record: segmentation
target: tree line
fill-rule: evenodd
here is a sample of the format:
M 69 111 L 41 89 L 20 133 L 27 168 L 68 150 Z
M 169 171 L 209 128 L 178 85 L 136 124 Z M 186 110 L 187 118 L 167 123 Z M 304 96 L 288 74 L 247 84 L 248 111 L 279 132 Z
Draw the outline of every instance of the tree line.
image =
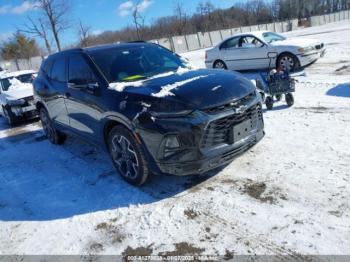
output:
M 274 22 L 295 18 L 307 18 L 314 15 L 318 15 L 350 9 L 350 0 L 251 0 L 235 2 L 230 8 L 224 9 L 217 8 L 211 1 L 200 1 L 195 12 L 190 15 L 185 8 L 184 3 L 180 0 L 173 3 L 173 15 L 158 18 L 150 23 L 146 24 L 146 18 L 140 7 L 141 1 L 137 2 L 131 14 L 133 23 L 119 30 L 106 31 L 96 35 L 92 33 L 91 26 L 83 24 L 81 20 L 75 21 L 71 20 L 72 1 L 66 0 L 37 0 L 36 8 L 40 13 L 39 18 L 28 17 L 25 25 L 19 28 L 13 38 L 2 45 L 0 49 L 1 56 L 5 59 L 27 59 L 31 56 L 41 54 L 43 55 L 62 50 L 62 36 L 65 30 L 76 30 L 76 44 L 68 47 L 84 47 L 101 44 L 140 40 L 148 40 L 161 38 L 229 28 Z M 35 39 L 40 39 L 44 44 L 44 48 L 39 48 Z

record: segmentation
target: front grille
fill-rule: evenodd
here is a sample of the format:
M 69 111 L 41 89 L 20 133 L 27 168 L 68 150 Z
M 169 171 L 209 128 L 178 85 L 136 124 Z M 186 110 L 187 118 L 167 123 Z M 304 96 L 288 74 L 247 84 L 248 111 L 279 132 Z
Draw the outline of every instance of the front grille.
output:
M 252 121 L 253 128 L 257 127 L 258 121 L 263 121 L 262 114 L 261 105 L 257 105 L 250 108 L 241 114 L 233 114 L 226 117 L 215 120 L 208 125 L 206 129 L 202 138 L 201 145 L 202 148 L 209 148 L 221 144 L 227 144 L 231 143 L 231 130 L 233 126 L 242 122 L 247 119 L 251 119 Z
M 255 99 L 256 94 L 255 93 L 254 91 L 246 96 L 238 100 L 227 103 L 222 105 L 209 108 L 208 108 L 204 110 L 203 111 L 209 114 L 215 114 L 236 108 L 238 108 L 242 105 L 246 105 L 250 100 Z
M 23 99 L 27 102 L 23 105 L 21 106 L 25 107 L 29 106 L 33 104 L 34 98 L 33 96 L 29 96 L 31 97 L 27 97 Z

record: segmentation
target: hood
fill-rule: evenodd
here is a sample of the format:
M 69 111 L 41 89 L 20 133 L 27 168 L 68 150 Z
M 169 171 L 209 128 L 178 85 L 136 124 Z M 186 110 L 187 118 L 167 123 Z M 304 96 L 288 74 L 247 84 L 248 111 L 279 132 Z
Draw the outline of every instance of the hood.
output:
M 124 91 L 128 93 L 132 93 L 144 96 L 148 96 L 154 99 L 172 100 L 186 105 L 187 108 L 192 109 L 201 109 L 226 103 L 226 102 L 241 98 L 254 91 L 255 90 L 255 86 L 241 74 L 234 72 L 223 70 L 212 70 L 202 69 L 200 70 L 190 70 L 180 73 L 176 72 L 147 80 L 130 83 L 130 86 L 126 86 Z
M 273 46 L 290 46 L 305 47 L 314 46 L 321 43 L 320 41 L 312 39 L 302 38 L 287 38 L 286 40 L 273 42 L 270 44 Z
M 12 89 L 6 92 L 3 92 L 2 94 L 4 98 L 8 101 L 17 100 L 19 99 L 28 97 L 33 96 L 33 89 L 31 85 L 27 86 L 22 88 Z

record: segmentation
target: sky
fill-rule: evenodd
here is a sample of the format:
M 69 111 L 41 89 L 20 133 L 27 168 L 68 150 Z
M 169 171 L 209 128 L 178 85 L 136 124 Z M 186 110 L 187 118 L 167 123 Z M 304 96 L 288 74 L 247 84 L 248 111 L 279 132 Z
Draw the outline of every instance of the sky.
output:
M 63 45 L 68 45 L 76 43 L 77 39 L 77 22 L 79 19 L 86 25 L 91 26 L 91 32 L 96 34 L 108 30 L 118 30 L 128 25 L 132 25 L 132 20 L 131 13 L 136 4 L 139 3 L 139 9 L 145 17 L 148 24 L 160 17 L 165 16 L 172 15 L 175 1 L 182 2 L 187 13 L 191 14 L 196 11 L 197 4 L 206 0 L 67 0 L 70 1 L 71 8 L 69 16 L 71 20 L 72 28 L 62 34 Z M 36 9 L 36 0 L 0 0 L 0 42 L 2 42 L 10 37 L 18 28 L 22 28 L 26 23 L 28 15 L 35 18 L 40 15 L 40 11 Z M 227 8 L 233 5 L 238 0 L 213 0 L 211 1 L 217 8 Z

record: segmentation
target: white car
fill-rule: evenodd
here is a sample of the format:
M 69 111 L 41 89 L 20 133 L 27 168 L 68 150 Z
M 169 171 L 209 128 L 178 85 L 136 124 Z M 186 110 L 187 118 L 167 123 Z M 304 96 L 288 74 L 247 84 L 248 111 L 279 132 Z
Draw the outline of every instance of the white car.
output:
M 33 88 L 32 83 L 36 75 L 36 72 L 31 70 L 23 70 L 25 71 L 9 72 L 1 72 L 0 77 L 0 114 L 5 117 L 8 121 L 10 125 L 14 124 L 19 120 L 24 118 L 29 119 L 37 117 L 37 112 L 36 108 L 34 104 L 33 95 Z
M 235 35 L 225 40 L 215 47 L 206 51 L 206 58 L 205 62 L 207 68 L 216 68 L 234 70 L 252 70 L 272 68 L 281 68 L 293 71 L 312 63 L 324 55 L 325 51 L 324 43 L 318 41 L 302 38 L 287 38 L 279 34 L 267 31 L 259 31 L 255 32 L 245 33 Z

